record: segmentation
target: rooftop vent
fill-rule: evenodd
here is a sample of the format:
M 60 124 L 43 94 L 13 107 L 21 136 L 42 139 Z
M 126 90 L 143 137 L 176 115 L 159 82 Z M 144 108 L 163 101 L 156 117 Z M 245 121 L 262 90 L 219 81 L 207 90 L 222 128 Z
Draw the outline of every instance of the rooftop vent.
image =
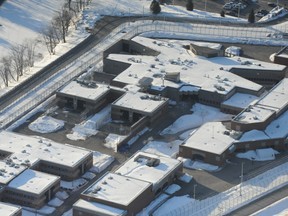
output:
M 155 167 L 159 165 L 160 164 L 160 160 L 157 158 L 149 158 L 147 161 L 146 165 L 150 167 Z

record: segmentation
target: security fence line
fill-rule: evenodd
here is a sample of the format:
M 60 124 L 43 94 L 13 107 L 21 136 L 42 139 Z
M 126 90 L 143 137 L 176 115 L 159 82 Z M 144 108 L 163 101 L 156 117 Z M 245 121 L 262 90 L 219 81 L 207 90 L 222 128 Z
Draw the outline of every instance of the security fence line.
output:
M 288 163 L 285 163 L 262 174 L 258 176 L 232 188 L 224 192 L 218 194 L 212 197 L 200 201 L 196 200 L 192 200 L 191 203 L 186 204 L 178 208 L 165 213 L 161 214 L 161 211 L 155 213 L 153 216 L 205 216 L 220 216 L 228 214 L 241 207 L 252 202 L 266 194 L 268 194 L 288 184 Z
M 216 37 L 220 38 L 223 37 L 236 38 L 239 43 L 239 39 L 250 40 L 256 39 L 258 42 L 261 41 L 265 44 L 266 42 L 275 41 L 279 43 L 287 45 L 288 41 L 277 38 L 270 38 L 267 40 L 267 34 L 281 31 L 278 29 L 273 29 L 272 27 L 254 28 L 252 32 L 250 28 L 239 27 L 219 26 L 199 24 L 177 23 L 161 21 L 142 20 L 131 23 L 130 22 L 122 24 L 115 29 L 90 51 L 84 54 L 48 79 L 44 81 L 29 93 L 16 100 L 15 102 L 5 109 L 0 117 L 0 129 L 4 128 L 11 123 L 31 110 L 51 96 L 54 92 L 70 80 L 84 72 L 89 66 L 100 62 L 103 57 L 103 53 L 109 46 L 122 39 L 129 39 L 139 34 L 147 32 L 163 32 L 170 33 L 172 36 L 176 34 L 188 34 L 209 37 L 210 39 Z M 281 28 L 287 29 L 287 25 Z

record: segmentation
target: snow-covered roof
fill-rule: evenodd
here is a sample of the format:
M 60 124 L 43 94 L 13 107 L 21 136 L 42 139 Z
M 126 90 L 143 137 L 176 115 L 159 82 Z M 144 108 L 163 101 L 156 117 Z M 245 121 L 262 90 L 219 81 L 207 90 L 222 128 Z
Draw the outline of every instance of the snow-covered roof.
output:
M 275 109 L 272 109 L 260 106 L 250 106 L 234 118 L 234 122 L 235 121 L 248 124 L 253 123 L 258 123 L 266 121 L 275 111 Z
M 288 118 L 288 110 L 282 114 L 276 119 L 269 124 L 263 131 L 256 130 L 252 130 L 244 133 L 240 139 L 239 138 L 239 142 L 253 141 L 260 140 L 265 140 L 277 138 L 284 138 L 288 136 L 288 130 L 287 126 Z
M 152 113 L 163 105 L 168 102 L 168 99 L 163 97 L 159 96 L 152 95 L 139 92 L 126 92 L 124 95 L 114 102 L 112 106 L 118 106 L 125 109 L 131 109 L 139 111 L 146 113 Z
M 180 87 L 179 91 L 182 92 L 198 92 L 200 89 L 200 87 L 189 85 L 182 85 L 184 86 Z
M 287 125 L 288 119 L 288 110 L 282 114 L 276 119 L 273 121 L 266 127 L 265 132 L 270 138 L 284 138 L 288 136 L 288 129 Z
M 124 206 L 128 206 L 131 202 L 144 192 L 145 190 L 151 186 L 151 183 L 143 181 L 129 177 L 116 174 L 112 173 L 108 173 L 103 176 L 83 193 L 84 195 L 97 198 L 99 200 L 104 200 L 113 203 L 119 204 Z
M 131 64 L 127 69 L 114 78 L 115 81 L 137 85 L 142 77 L 149 77 L 153 79 L 152 84 L 152 88 L 156 88 L 163 89 L 163 87 L 168 86 L 174 88 L 178 88 L 185 84 L 189 84 L 198 86 L 203 90 L 215 92 L 216 91 L 220 94 L 226 94 L 236 87 L 247 89 L 257 92 L 261 90 L 262 86 L 239 76 L 229 72 L 233 68 L 244 68 L 262 70 L 270 70 L 281 71 L 285 69 L 285 66 L 240 57 L 232 58 L 225 57 L 207 58 L 195 56 L 190 52 L 183 48 L 184 44 L 190 44 L 190 41 L 164 40 L 156 40 L 137 36 L 132 40 L 160 52 L 160 54 L 156 57 L 140 55 L 139 56 L 123 54 L 110 54 L 107 58 L 112 60 L 125 62 Z M 181 82 L 178 83 L 164 79 L 165 74 L 171 72 L 179 72 Z M 131 58 L 139 60 L 137 61 L 131 61 Z
M 12 216 L 16 215 L 17 212 L 21 210 L 21 207 L 17 206 L 7 203 L 0 202 L 0 215 L 7 216 Z
M 60 179 L 60 177 L 45 173 L 29 169 L 27 169 L 22 173 L 12 180 L 8 185 L 9 188 L 12 188 L 30 193 L 36 194 L 40 194 L 46 190 L 52 185 Z
M 99 213 L 97 214 L 108 216 L 117 216 L 124 215 L 125 211 L 126 210 L 124 210 L 109 206 L 103 204 L 90 201 L 82 200 L 84 199 L 79 199 L 74 205 L 73 203 L 73 208 L 83 209 L 88 210 L 96 214 Z
M 254 104 L 255 105 L 250 106 L 238 115 L 235 117 L 234 121 L 245 123 L 252 123 L 263 122 L 270 117 L 273 113 L 277 113 L 282 111 L 286 109 L 288 105 L 288 88 L 287 90 L 288 82 L 288 78 L 284 78 L 283 80 L 276 85 L 273 89 L 269 91 L 269 93 L 264 96 Z
M 92 154 L 91 151 L 82 148 L 71 146 L 66 144 L 62 144 L 40 137 L 36 137 L 28 136 L 6 131 L 0 131 L 0 149 L 1 150 L 13 153 L 10 157 L 15 164 L 28 163 L 32 165 L 40 160 L 50 161 L 50 162 L 72 167 L 76 166 L 82 161 L 90 154 Z
M 76 96 L 80 98 L 91 100 L 96 100 L 100 97 L 108 93 L 109 92 L 109 88 L 108 85 L 104 84 L 97 83 L 95 87 L 89 87 L 86 85 L 81 84 L 81 82 L 73 81 L 65 85 L 60 91 L 59 89 L 59 93 L 71 96 Z
M 118 169 L 114 172 L 122 175 L 131 177 L 149 182 L 153 184 L 153 186 L 157 185 L 165 176 L 169 175 L 169 173 L 175 170 L 182 162 L 178 160 L 171 158 L 143 152 L 138 152 L 128 160 Z M 154 166 L 148 165 L 152 160 L 159 160 L 159 164 Z
M 239 142 L 255 141 L 256 140 L 265 140 L 270 138 L 263 132 L 265 131 L 254 130 L 250 130 L 252 131 L 245 132 L 241 137 L 239 140 Z
M 257 104 L 258 105 L 269 107 L 276 109 L 280 111 L 285 107 L 288 105 L 288 78 L 285 78 L 280 82 L 265 96 L 258 101 Z
M 235 139 L 230 135 L 231 132 L 227 133 L 228 131 L 224 125 L 220 122 L 210 122 L 203 125 L 190 136 L 182 145 L 188 147 L 199 150 L 219 155 L 221 154 L 234 143 Z
M 233 107 L 237 107 L 243 109 L 247 107 L 252 103 L 258 100 L 260 98 L 254 95 L 241 93 L 236 93 L 228 99 L 221 104 L 226 105 Z
M 7 161 L 0 161 L 0 183 L 2 184 L 6 184 L 14 178 L 20 173 L 24 170 L 26 169 L 26 167 L 21 165 L 11 163 Z

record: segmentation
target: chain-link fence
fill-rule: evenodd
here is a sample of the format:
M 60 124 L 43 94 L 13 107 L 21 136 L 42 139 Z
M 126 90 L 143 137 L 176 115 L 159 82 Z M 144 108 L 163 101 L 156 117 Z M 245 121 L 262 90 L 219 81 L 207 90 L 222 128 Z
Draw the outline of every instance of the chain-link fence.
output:
M 48 79 L 43 82 L 28 93 L 20 98 L 4 110 L 3 109 L 2 114 L 0 117 L 0 129 L 5 127 L 34 108 L 53 94 L 58 89 L 66 83 L 83 72 L 90 66 L 99 63 L 102 59 L 104 50 L 105 50 L 117 41 L 123 39 L 129 39 L 141 33 L 154 32 L 159 33 L 164 32 L 172 37 L 178 36 L 181 37 L 185 34 L 190 35 L 197 35 L 204 39 L 204 38 L 212 40 L 213 37 L 220 41 L 224 38 L 235 38 L 239 43 L 239 38 L 251 42 L 253 40 L 259 43 L 269 43 L 271 40 L 280 44 L 287 45 L 288 41 L 281 38 L 267 38 L 267 34 L 282 32 L 287 32 L 287 25 L 283 25 L 278 27 L 247 28 L 241 27 L 219 26 L 200 24 L 177 23 L 161 21 L 142 20 L 131 23 L 124 23 L 116 28 L 97 45 L 90 51 L 84 54 Z
M 288 184 L 288 163 L 285 163 L 258 176 L 232 188 L 224 192 L 214 196 L 201 201 L 195 200 L 191 200 L 191 203 L 182 206 L 167 213 L 161 214 L 161 211 L 155 212 L 155 216 L 165 215 L 166 216 L 209 216 L 207 215 L 215 216 L 219 215 L 220 216 L 228 214 L 241 207 L 256 200 L 264 195 L 276 190 Z

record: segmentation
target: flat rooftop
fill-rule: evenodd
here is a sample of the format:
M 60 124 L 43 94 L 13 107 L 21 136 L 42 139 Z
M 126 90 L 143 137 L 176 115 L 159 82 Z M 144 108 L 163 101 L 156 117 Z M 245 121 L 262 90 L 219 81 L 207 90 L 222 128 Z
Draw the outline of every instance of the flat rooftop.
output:
M 182 145 L 191 148 L 202 151 L 208 152 L 219 155 L 221 154 L 234 143 L 235 139 L 229 134 L 224 134 L 227 130 L 224 125 L 220 122 L 210 122 L 203 125 L 190 136 Z
M 257 92 L 261 90 L 262 86 L 229 72 L 232 68 L 236 68 L 264 70 L 283 71 L 285 66 L 239 57 L 232 58 L 224 57 L 207 58 L 199 56 L 196 56 L 191 52 L 183 48 L 183 45 L 189 45 L 192 41 L 168 40 L 157 40 L 138 36 L 131 39 L 134 41 L 157 51 L 161 53 L 156 57 L 140 55 L 109 54 L 108 59 L 123 62 L 130 64 L 128 68 L 113 79 L 115 80 L 124 83 L 137 85 L 142 77 L 148 77 L 153 79 L 152 84 L 152 88 L 157 88 L 162 89 L 167 86 L 178 89 L 184 84 L 190 84 L 195 86 L 199 86 L 202 90 L 213 92 L 217 91 L 220 94 L 226 94 L 236 87 L 247 89 L 251 91 Z M 166 73 L 172 73 L 175 72 L 179 72 L 181 81 L 179 83 L 163 79 Z
M 269 93 L 258 101 L 257 104 L 258 105 L 264 106 L 279 110 L 280 111 L 286 107 L 287 105 L 288 107 L 288 78 L 285 78 L 279 82 Z
M 82 200 L 84 199 L 79 199 L 73 206 L 73 208 L 79 209 L 83 209 L 87 210 L 92 213 L 108 216 L 118 216 L 125 215 L 123 214 L 127 211 L 113 207 L 105 205 L 100 203 L 90 201 Z
M 13 164 L 9 159 L 5 161 L 0 161 L 0 183 L 6 185 L 8 183 L 26 169 L 26 167 L 21 165 Z
M 255 123 L 260 123 L 265 121 L 272 115 L 277 111 L 274 109 L 270 109 L 265 107 L 254 105 L 256 106 L 251 106 L 247 108 L 233 119 L 233 121 L 236 121 L 240 123 L 248 124 Z
M 239 142 L 253 141 L 262 140 L 272 139 L 281 138 L 286 138 L 288 135 L 288 129 L 287 125 L 288 119 L 288 110 L 282 114 L 276 119 L 269 124 L 265 129 L 266 130 L 261 131 L 257 130 L 253 130 L 243 133 L 242 137 L 239 140 Z
M 115 171 L 115 173 L 125 176 L 127 176 L 146 181 L 152 183 L 153 185 L 154 186 L 167 176 L 170 172 L 174 171 L 182 162 L 181 162 L 176 159 L 165 157 L 143 152 L 138 152 L 123 164 L 120 168 Z M 148 166 L 150 161 L 154 159 L 155 160 L 159 160 L 159 164 L 156 166 Z
M 240 93 L 235 93 L 235 94 L 221 104 L 226 105 L 232 107 L 236 107 L 242 109 L 246 108 L 247 107 L 251 104 L 254 103 L 259 100 L 259 97 L 255 96 L 255 95 Z
M 17 212 L 21 211 L 21 207 L 14 205 L 6 203 L 0 202 L 0 215 L 7 216 L 14 216 Z
M 108 173 L 103 176 L 83 193 L 84 195 L 108 202 L 115 203 L 120 205 L 127 206 L 135 199 L 144 191 L 151 186 L 151 183 L 132 178 L 112 173 Z
M 125 109 L 134 110 L 142 113 L 149 114 L 155 111 L 166 103 L 168 102 L 168 98 L 164 98 L 164 97 L 147 94 L 139 92 L 126 92 L 126 93 L 112 104 L 112 106 L 117 106 Z
M 98 98 L 108 93 L 109 91 L 109 86 L 104 84 L 97 83 L 95 86 L 89 87 L 80 82 L 78 82 L 74 80 L 75 81 L 72 81 L 66 85 L 61 89 L 57 92 L 61 94 L 61 95 L 72 96 L 88 100 L 96 101 Z
M 77 165 L 84 160 L 88 155 L 92 154 L 90 150 L 85 149 L 72 146 L 65 144 L 61 144 L 45 138 L 39 137 L 28 136 L 6 131 L 0 131 L 0 151 L 2 150 L 7 152 L 11 152 L 10 157 L 15 164 L 29 163 L 32 165 L 40 160 L 43 160 L 58 164 L 65 166 L 73 167 Z
M 8 185 L 8 187 L 27 192 L 27 193 L 40 194 L 60 179 L 60 177 L 45 173 L 29 169 L 27 169 L 22 173 L 12 180 Z

